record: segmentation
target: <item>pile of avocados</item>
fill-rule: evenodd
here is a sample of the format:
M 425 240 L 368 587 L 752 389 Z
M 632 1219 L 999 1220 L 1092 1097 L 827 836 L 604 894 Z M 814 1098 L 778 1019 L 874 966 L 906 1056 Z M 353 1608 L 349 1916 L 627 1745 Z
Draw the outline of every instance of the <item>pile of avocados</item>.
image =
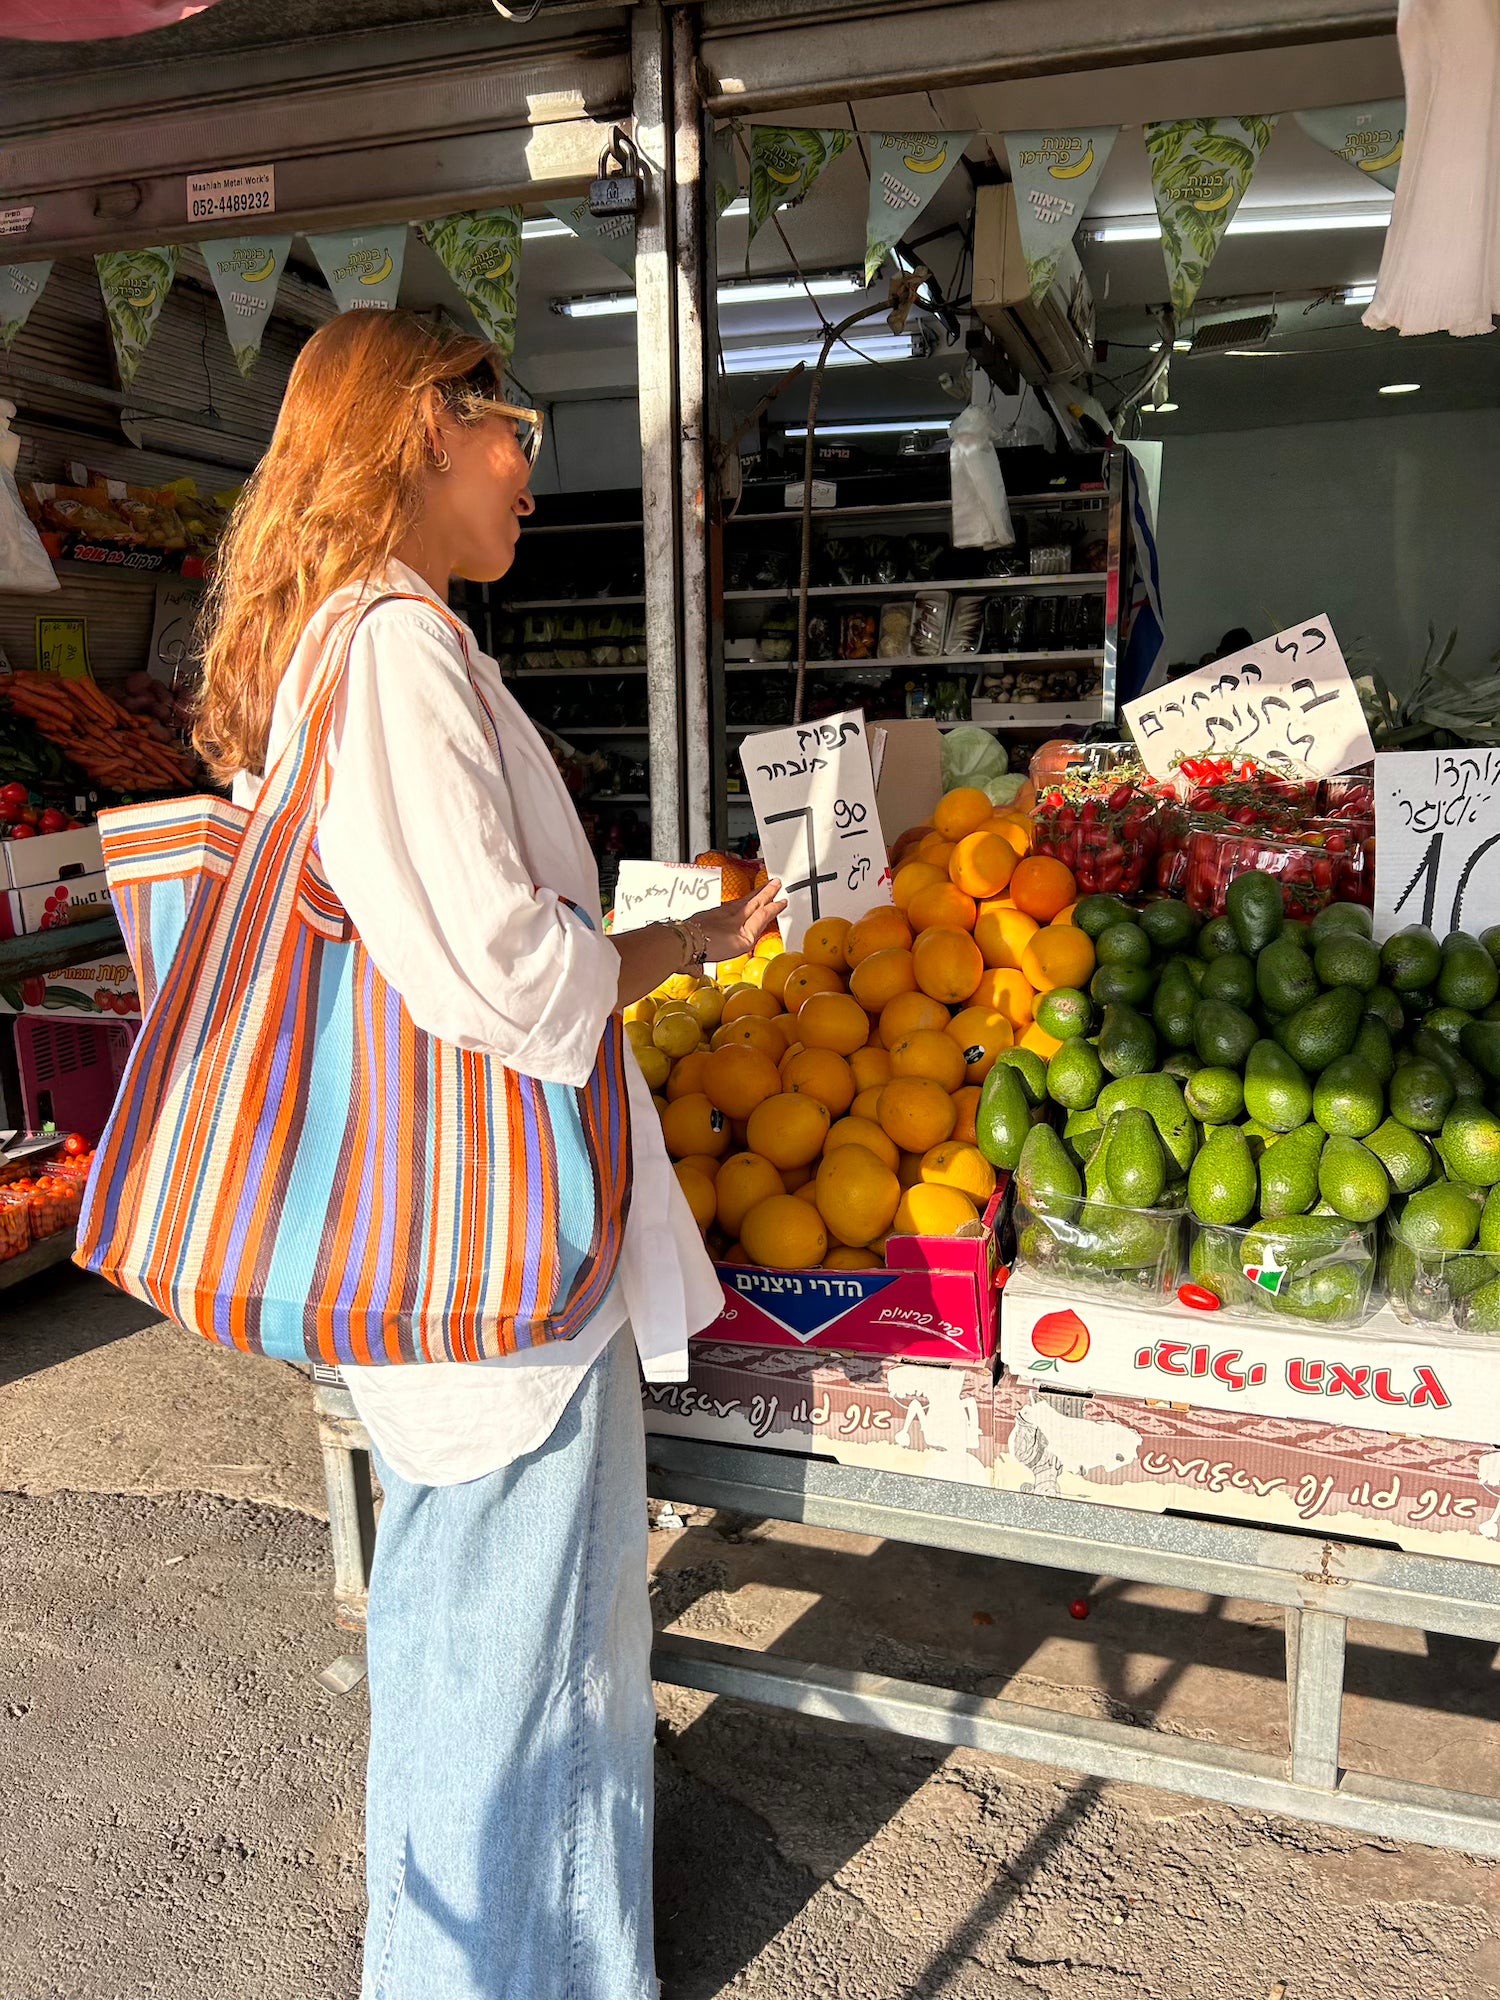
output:
M 977 1140 L 989 1161 L 1016 1174 L 1020 1258 L 1069 1281 L 1139 1293 L 1158 1292 L 1177 1250 L 1183 1210 L 1192 1224 L 1191 1278 L 1224 1301 L 1320 1323 L 1350 1323 L 1366 1313 L 1380 1241 L 1384 1284 L 1402 1316 L 1500 1333 L 1500 925 L 1476 937 L 1409 926 L 1376 945 L 1365 906 L 1335 902 L 1308 922 L 1286 918 L 1275 878 L 1247 870 L 1228 886 L 1226 914 L 1203 923 L 1179 900 L 1157 900 L 1138 912 L 1107 894 L 1081 899 L 1073 920 L 1094 940 L 1098 964 L 1087 992 L 1062 988 L 1037 997 L 1036 1022 L 1062 1044 L 1047 1062 L 1030 1050 L 1007 1050 L 986 1079 L 977 1117 Z

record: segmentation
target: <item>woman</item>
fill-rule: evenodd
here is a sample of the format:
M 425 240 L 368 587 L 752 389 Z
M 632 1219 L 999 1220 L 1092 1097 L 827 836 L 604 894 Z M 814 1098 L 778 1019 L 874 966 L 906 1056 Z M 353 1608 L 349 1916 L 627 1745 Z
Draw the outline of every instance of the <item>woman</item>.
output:
M 650 1915 L 651 1706 L 643 1437 L 636 1352 L 651 1379 L 682 1379 L 688 1336 L 717 1316 L 720 1289 L 665 1152 L 649 1089 L 628 1061 L 633 1184 L 617 1279 L 577 1337 L 480 1365 L 350 1368 L 345 1377 L 373 1443 L 384 1496 L 370 1594 L 365 2000 L 646 2000 L 655 1993 Z M 593 1072 L 610 1015 L 675 973 L 750 949 L 779 912 L 775 885 L 690 925 L 661 924 L 614 939 L 603 935 L 595 861 L 545 744 L 445 600 L 451 577 L 494 582 L 512 566 L 542 420 L 505 404 L 501 358 L 478 339 L 436 334 L 411 315 L 370 311 L 340 316 L 311 338 L 293 370 L 272 443 L 237 509 L 217 568 L 197 730 L 198 747 L 246 806 L 294 723 L 321 656 L 365 601 L 344 671 L 318 833 L 319 861 L 368 953 L 421 1029 L 545 1082 L 581 1087 Z

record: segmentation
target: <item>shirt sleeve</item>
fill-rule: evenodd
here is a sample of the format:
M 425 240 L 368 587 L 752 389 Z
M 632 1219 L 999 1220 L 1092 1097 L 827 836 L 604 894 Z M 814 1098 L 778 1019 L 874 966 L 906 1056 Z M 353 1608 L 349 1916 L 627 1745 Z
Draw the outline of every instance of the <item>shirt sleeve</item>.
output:
M 613 945 L 549 889 L 533 884 L 516 841 L 514 804 L 455 636 L 432 615 L 403 603 L 373 610 L 358 630 L 346 671 L 329 797 L 319 824 L 318 849 L 324 871 L 372 959 L 420 1027 L 435 1037 L 496 1056 L 509 1067 L 541 1081 L 583 1087 L 593 1072 L 608 1016 L 617 1004 L 619 961 Z M 545 841 L 545 829 L 528 828 L 528 839 Z

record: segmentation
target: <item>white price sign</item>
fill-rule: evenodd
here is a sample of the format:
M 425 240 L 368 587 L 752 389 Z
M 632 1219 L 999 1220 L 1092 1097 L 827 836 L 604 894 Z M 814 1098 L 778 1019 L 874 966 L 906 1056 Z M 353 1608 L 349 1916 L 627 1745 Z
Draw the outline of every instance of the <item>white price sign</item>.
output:
M 798 948 L 809 924 L 829 915 L 856 918 L 875 905 L 889 901 L 891 876 L 876 806 L 875 785 L 863 713 L 853 711 L 746 738 L 740 754 L 760 832 L 762 850 L 770 877 L 779 879 L 789 908 L 780 923 L 789 948 Z
M 199 221 L 223 218 L 257 218 L 275 213 L 275 168 L 270 164 L 222 171 L 188 178 L 186 184 L 187 215 L 190 220 Z
M 1244 756 L 1265 764 L 1290 764 L 1327 777 L 1368 761 L 1375 753 L 1357 693 L 1327 616 L 1321 615 L 1189 675 L 1176 679 L 1124 706 L 1123 715 L 1149 772 L 1160 779 L 1172 776 L 1175 759 L 1203 756 Z
M 35 214 L 34 206 L 0 208 L 0 237 L 26 234 L 29 229 Z
M 720 906 L 722 899 L 722 876 L 719 868 L 657 863 L 644 860 L 625 859 L 620 864 L 614 904 L 613 931 L 619 933 L 637 930 L 651 923 L 685 920 Z
M 1457 928 L 1476 933 L 1500 921 L 1500 750 L 1456 750 L 1419 752 L 1382 752 L 1375 760 L 1376 861 L 1375 934 L 1379 940 L 1408 925 L 1425 924 L 1440 937 Z

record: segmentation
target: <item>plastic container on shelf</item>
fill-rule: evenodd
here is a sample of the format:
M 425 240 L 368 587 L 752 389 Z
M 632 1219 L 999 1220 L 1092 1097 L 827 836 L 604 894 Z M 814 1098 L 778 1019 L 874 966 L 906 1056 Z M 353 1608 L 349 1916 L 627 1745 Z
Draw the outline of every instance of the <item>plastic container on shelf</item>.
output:
M 1322 813 L 1326 818 L 1374 822 L 1374 765 L 1365 765 L 1352 772 L 1337 775 L 1324 780 Z
M 1014 1214 L 1018 1263 L 1058 1287 L 1101 1294 L 1133 1302 L 1171 1295 L 1180 1281 L 1184 1253 L 1185 1211 L 1178 1209 L 1134 1209 L 1083 1196 L 1053 1198 L 1028 1204 L 1017 1199 Z
M 1135 895 L 1155 881 L 1157 797 L 1142 785 L 1124 777 L 1114 786 L 1053 788 L 1040 793 L 1032 814 L 1034 853 L 1060 860 L 1072 871 L 1080 896 L 1099 892 Z
M 1375 864 L 1375 827 L 1373 818 L 1366 820 L 1352 817 L 1309 822 L 1308 832 L 1319 836 L 1325 853 L 1333 860 L 1335 868 L 1334 896 L 1337 900 L 1362 903 L 1373 908 Z
M 9 1188 L 0 1187 L 0 1263 L 25 1253 L 31 1242 L 31 1229 L 28 1197 L 24 1192 L 16 1192 Z
M 1380 1281 L 1393 1312 L 1406 1324 L 1435 1329 L 1500 1335 L 1500 1258 L 1477 1250 L 1446 1252 L 1415 1249 L 1403 1240 L 1394 1225 L 1387 1228 L 1380 1259 Z
M 1326 852 L 1322 836 L 1298 838 L 1239 826 L 1196 822 L 1189 832 L 1183 898 L 1203 920 L 1225 914 L 1228 885 L 1236 876 L 1256 869 L 1279 879 L 1286 916 L 1297 919 L 1309 919 L 1340 895 L 1340 856 Z
M 1354 1224 L 1341 1217 L 1304 1215 L 1233 1227 L 1194 1222 L 1189 1257 L 1192 1280 L 1218 1297 L 1225 1310 L 1241 1318 L 1271 1316 L 1329 1326 L 1351 1326 L 1365 1320 L 1371 1309 L 1377 1270 L 1378 1224 Z
M 1109 773 L 1123 766 L 1140 767 L 1139 755 L 1133 743 L 1124 741 L 1084 743 L 1076 739 L 1050 739 L 1039 746 L 1030 761 L 1028 775 L 1039 794 L 1048 786 L 1067 778 L 1076 778 Z

